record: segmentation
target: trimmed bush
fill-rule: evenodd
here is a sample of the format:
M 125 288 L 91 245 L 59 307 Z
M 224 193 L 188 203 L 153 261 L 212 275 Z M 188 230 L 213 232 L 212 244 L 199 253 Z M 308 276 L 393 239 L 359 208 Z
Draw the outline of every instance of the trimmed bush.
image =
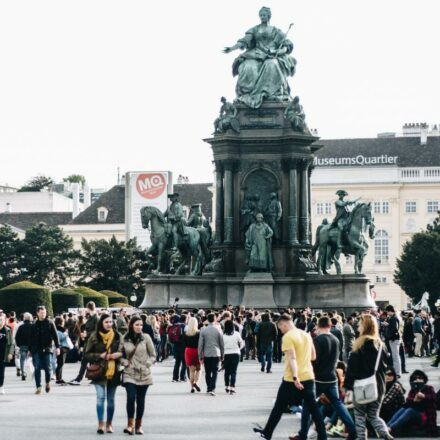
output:
M 59 314 L 65 312 L 67 312 L 69 308 L 80 308 L 84 307 L 84 300 L 82 295 L 72 289 L 65 288 L 61 288 L 56 290 L 52 292 L 52 299 L 53 309 L 55 314 Z
M 85 306 L 89 301 L 93 301 L 97 307 L 102 308 L 108 308 L 109 305 L 108 298 L 104 295 L 94 290 L 84 286 L 81 286 L 74 289 L 75 292 L 79 293 L 83 296 L 84 304 Z
M 109 290 L 103 290 L 99 292 L 106 296 L 107 296 L 110 306 L 115 303 L 123 303 L 128 304 L 128 298 L 125 296 L 119 293 Z
M 0 308 L 7 312 L 14 311 L 18 314 L 17 315 L 28 312 L 35 316 L 37 306 L 44 305 L 46 308 L 49 316 L 53 316 L 52 300 L 50 290 L 40 285 L 26 281 L 22 281 L 10 285 L 0 289 Z
M 112 308 L 126 308 L 124 309 L 128 308 L 132 308 L 132 306 L 127 304 L 128 303 L 114 303 L 109 306 Z

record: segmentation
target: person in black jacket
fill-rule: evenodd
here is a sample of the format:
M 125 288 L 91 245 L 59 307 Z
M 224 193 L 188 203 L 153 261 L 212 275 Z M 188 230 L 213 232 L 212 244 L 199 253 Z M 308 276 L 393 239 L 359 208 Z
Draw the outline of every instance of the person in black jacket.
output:
M 261 317 L 262 321 L 256 328 L 256 335 L 259 359 L 261 366 L 261 371 L 264 372 L 266 367 L 267 373 L 271 373 L 274 343 L 276 342 L 278 332 L 276 326 L 270 319 L 269 313 L 264 313 Z
M 92 300 L 86 304 L 87 312 L 87 319 L 84 326 L 84 331 L 85 335 L 84 346 L 87 346 L 88 339 L 92 333 L 96 331 L 98 323 L 98 317 L 95 304 Z M 80 369 L 76 378 L 68 383 L 71 385 L 77 386 L 80 385 L 86 371 L 88 362 L 87 358 L 84 355 L 81 361 Z
M 26 379 L 25 363 L 28 355 L 30 343 L 31 334 L 32 330 L 32 315 L 29 313 L 24 313 L 23 318 L 23 323 L 18 326 L 15 337 L 15 343 L 18 348 L 19 346 L 19 357 L 21 376 L 23 381 L 27 380 Z
M 59 356 L 60 352 L 60 346 L 56 328 L 53 322 L 48 319 L 46 308 L 43 306 L 37 306 L 37 320 L 32 326 L 29 349 L 31 353 L 35 370 L 36 394 L 41 394 L 41 369 L 43 368 L 45 372 L 46 387 L 45 388 L 47 394 L 50 390 L 51 366 L 51 357 L 54 343 L 56 347 L 56 356 Z
M 356 431 L 358 439 L 366 439 L 366 418 L 381 439 L 391 440 L 393 439 L 384 421 L 379 416 L 380 407 L 385 393 L 385 373 L 388 361 L 388 354 L 385 347 L 382 343 L 379 336 L 377 320 L 369 314 L 361 315 L 359 326 L 360 336 L 356 340 L 353 346 L 353 350 L 349 357 L 345 384 L 348 401 L 353 396 L 352 392 L 355 380 L 366 379 L 374 374 L 376 362 L 379 354 L 379 362 L 376 374 L 378 397 L 376 401 L 366 404 L 357 403 L 355 398 L 353 398 Z
M 433 340 L 437 345 L 437 351 L 435 359 L 432 365 L 430 366 L 434 367 L 438 367 L 440 363 L 440 310 L 437 310 L 434 315 L 433 330 Z
M 339 360 L 343 360 L 343 353 L 344 343 L 343 334 L 341 330 L 337 327 L 338 325 L 338 320 L 335 318 L 331 318 L 331 325 L 332 323 L 331 334 L 332 334 L 338 339 L 339 343 L 339 357 L 338 355 Z
M 396 314 L 394 307 L 392 305 L 388 305 L 385 310 L 386 310 L 388 317 L 386 322 L 384 323 L 385 327 L 385 334 L 386 342 L 389 347 L 391 351 L 393 367 L 395 371 L 398 379 L 402 373 L 400 356 L 399 352 L 401 343 L 400 332 L 400 321 Z

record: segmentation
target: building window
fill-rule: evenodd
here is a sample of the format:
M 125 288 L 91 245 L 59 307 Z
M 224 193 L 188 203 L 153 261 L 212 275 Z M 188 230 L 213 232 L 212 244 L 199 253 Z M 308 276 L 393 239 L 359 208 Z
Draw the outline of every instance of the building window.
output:
M 380 202 L 381 201 L 375 201 L 373 205 L 374 213 L 377 214 L 389 214 L 390 210 L 390 206 L 388 201 L 384 201 Z
M 98 211 L 98 221 L 99 223 L 103 223 L 106 222 L 108 214 L 108 209 L 104 207 L 99 207 L 97 211 Z
M 332 213 L 332 204 L 329 202 L 318 202 L 317 205 L 317 215 L 328 215 Z
M 353 264 L 353 256 L 351 255 L 347 255 L 345 256 L 346 260 L 346 264 Z
M 414 201 L 408 201 L 406 202 L 405 203 L 405 213 L 416 213 L 417 211 L 417 203 Z
M 375 264 L 389 264 L 389 237 L 387 232 L 383 230 L 379 230 L 376 235 L 374 243 L 375 255 Z
M 415 233 L 417 228 L 417 225 L 415 219 L 411 218 L 409 218 L 406 223 L 406 232 L 413 233 Z
M 382 276 L 376 275 L 376 284 L 386 284 L 387 282 L 387 278 L 386 276 Z
M 427 212 L 430 213 L 437 213 L 439 209 L 439 202 L 437 201 L 433 201 L 431 200 L 427 202 Z

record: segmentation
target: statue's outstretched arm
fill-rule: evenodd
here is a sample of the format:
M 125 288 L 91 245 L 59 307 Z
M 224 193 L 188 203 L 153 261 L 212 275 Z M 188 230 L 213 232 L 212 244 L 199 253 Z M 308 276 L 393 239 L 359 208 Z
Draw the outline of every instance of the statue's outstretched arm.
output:
M 236 43 L 236 44 L 230 47 L 225 47 L 223 50 L 224 53 L 229 53 L 235 50 L 239 49 L 243 49 L 244 47 L 245 46 L 241 43 Z

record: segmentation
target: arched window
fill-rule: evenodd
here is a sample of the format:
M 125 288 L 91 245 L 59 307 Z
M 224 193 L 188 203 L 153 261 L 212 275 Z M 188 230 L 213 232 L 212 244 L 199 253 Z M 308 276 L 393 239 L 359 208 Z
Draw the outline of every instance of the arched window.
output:
M 389 236 L 387 232 L 383 230 L 378 230 L 375 239 L 374 243 L 375 257 L 375 264 L 389 264 Z

